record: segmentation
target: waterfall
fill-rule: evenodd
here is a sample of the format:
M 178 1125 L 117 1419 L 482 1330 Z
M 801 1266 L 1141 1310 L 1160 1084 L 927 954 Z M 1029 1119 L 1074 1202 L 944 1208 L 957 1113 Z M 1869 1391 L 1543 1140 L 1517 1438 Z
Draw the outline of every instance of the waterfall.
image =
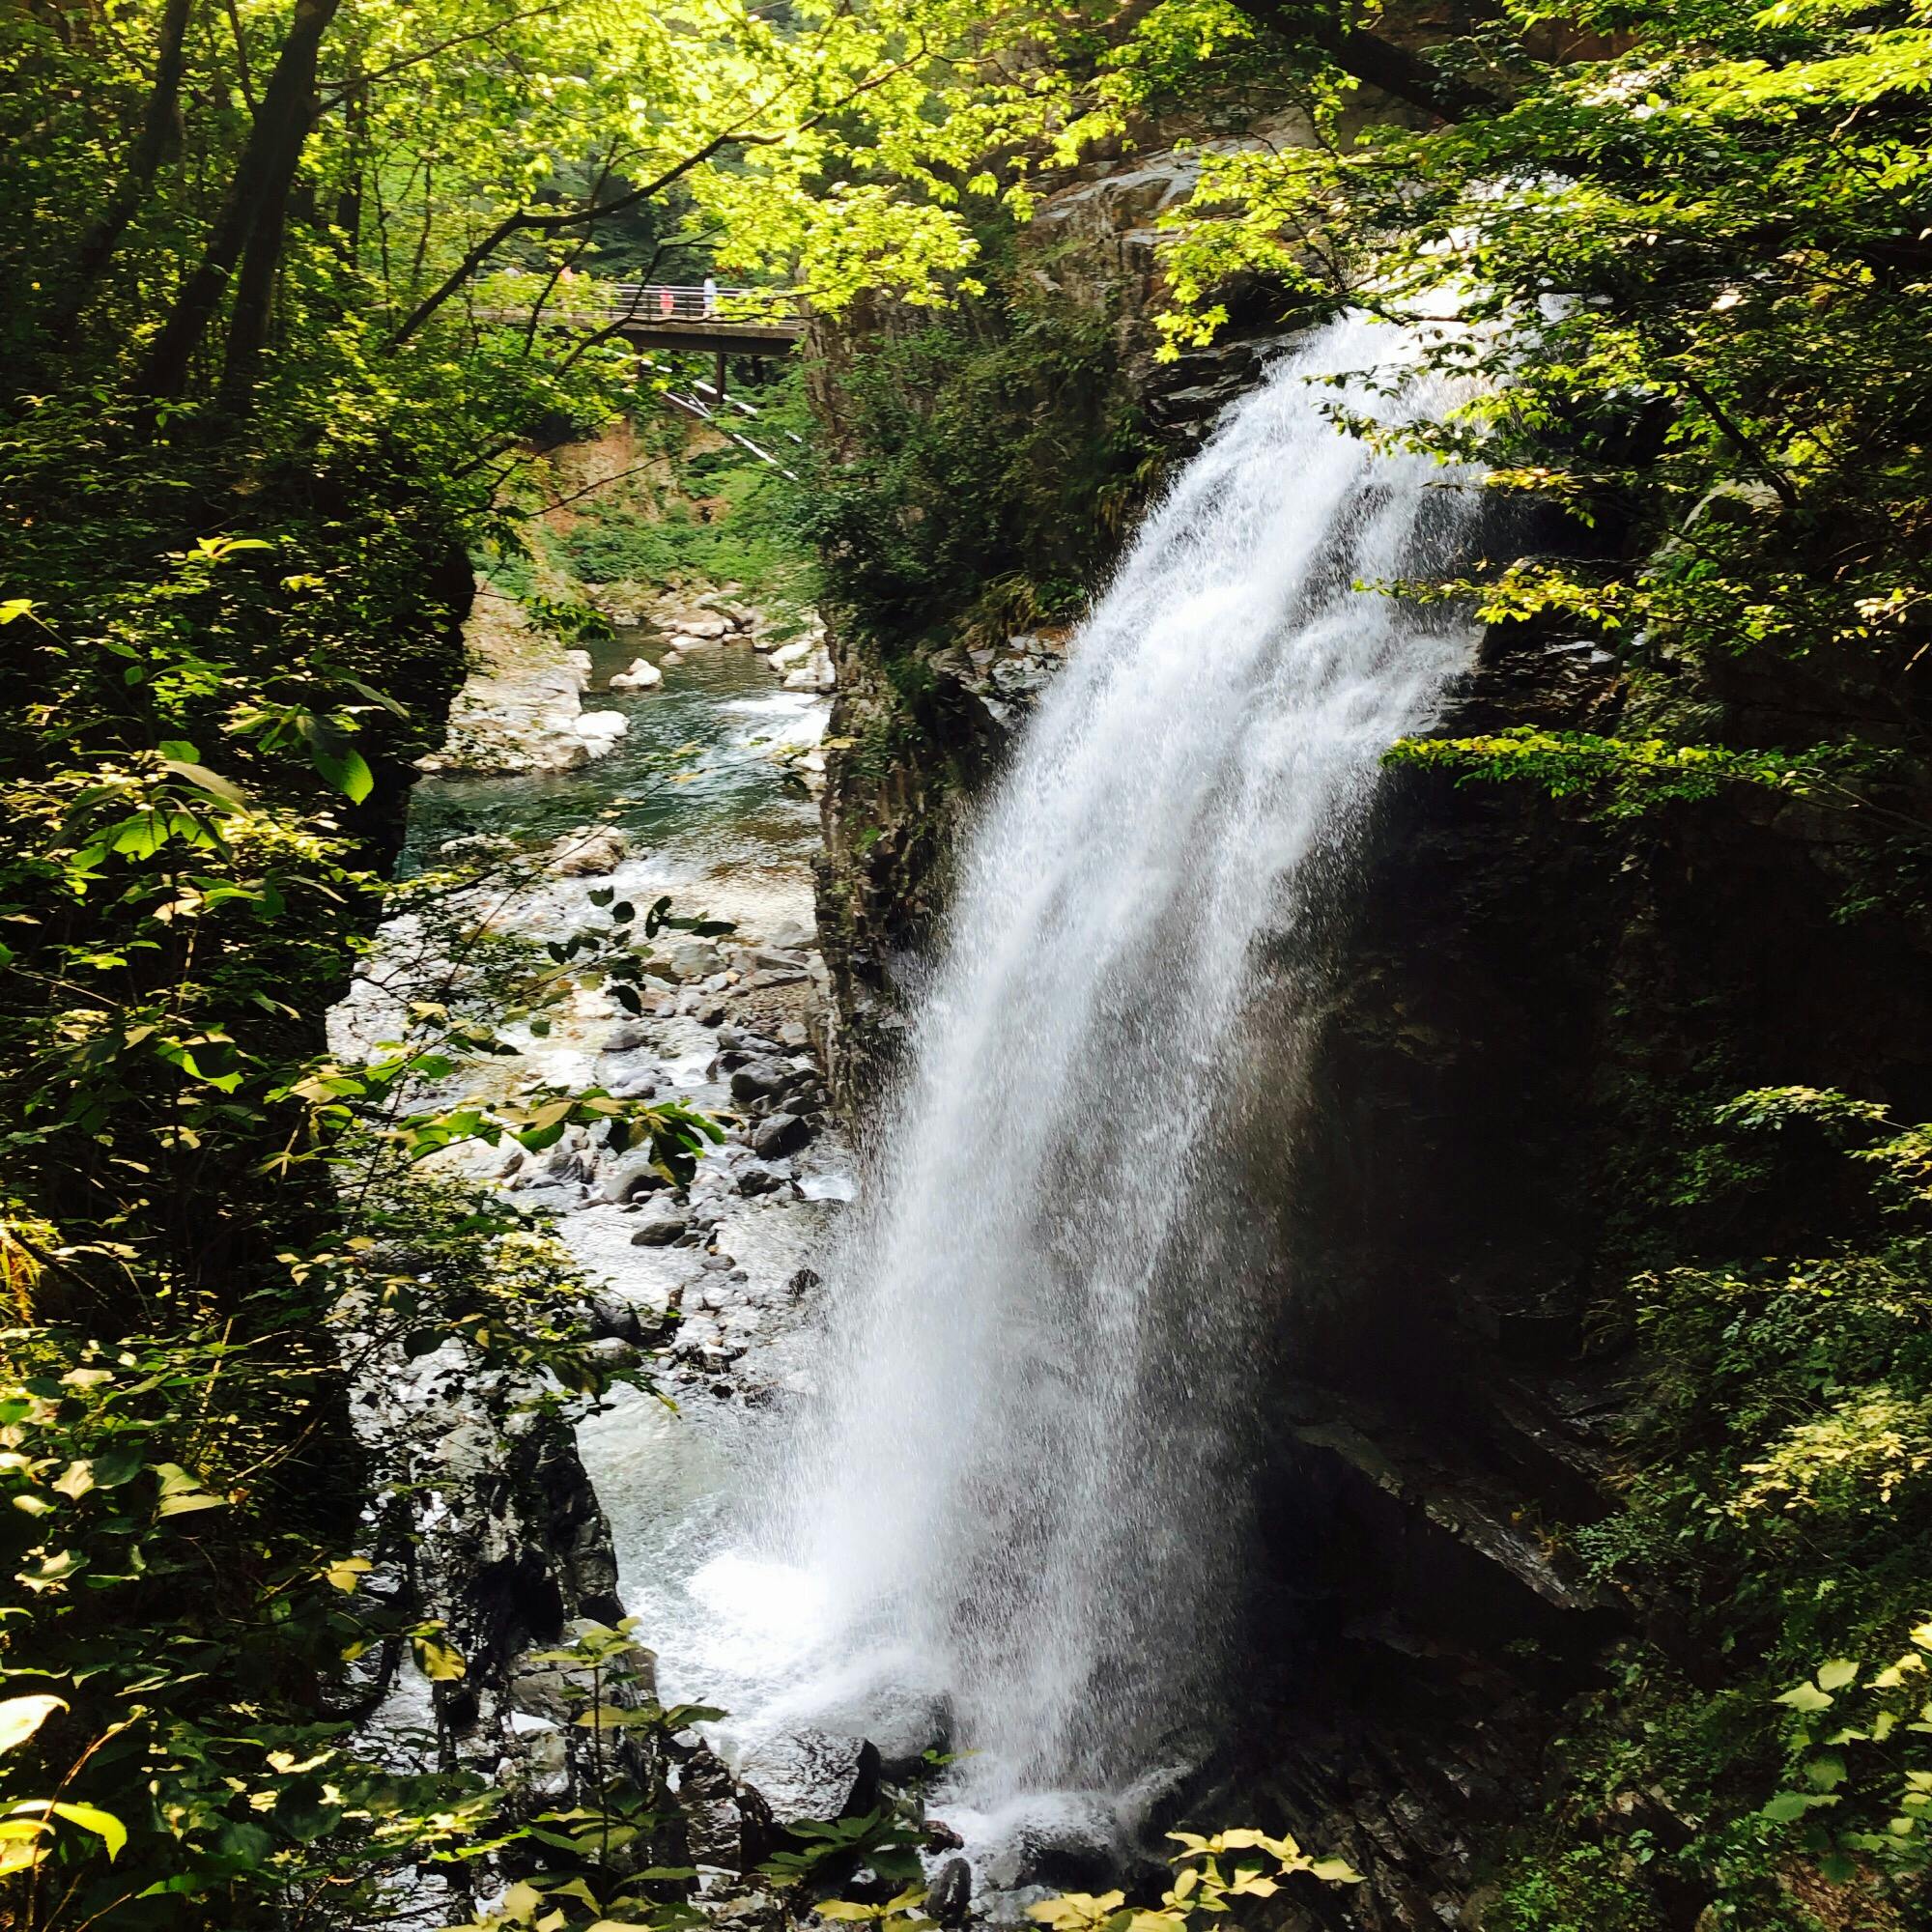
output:
M 827 1270 L 834 1312 L 817 1419 L 788 1450 L 786 1531 L 818 1643 L 907 1695 L 948 1700 L 964 1809 L 1047 1790 L 1117 1790 L 1159 1761 L 1175 1730 L 1212 1702 L 1238 1591 L 1246 1455 L 1269 1306 L 1229 1161 L 1241 1134 L 1244 1024 L 1264 981 L 1269 1005 L 1319 985 L 1321 908 L 1349 888 L 1391 741 L 1425 724 L 1471 647 L 1465 618 L 1353 587 L 1439 566 L 1465 541 L 1473 513 L 1465 476 L 1340 433 L 1323 411 L 1339 392 L 1310 380 L 1412 357 L 1413 341 L 1389 327 L 1350 319 L 1321 329 L 1231 412 L 1152 515 L 1026 729 L 964 852 L 953 909 L 854 1228 Z M 1417 380 L 1393 406 L 1376 384 L 1350 383 L 1339 398 L 1356 412 L 1441 409 L 1445 396 Z

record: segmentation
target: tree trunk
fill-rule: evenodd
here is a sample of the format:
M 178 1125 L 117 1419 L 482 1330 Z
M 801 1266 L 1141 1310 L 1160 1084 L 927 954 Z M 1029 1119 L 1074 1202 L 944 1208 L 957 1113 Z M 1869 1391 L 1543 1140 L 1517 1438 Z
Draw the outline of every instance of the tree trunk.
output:
M 71 276 L 49 319 L 48 331 L 56 346 L 65 346 L 72 334 L 125 232 L 140 209 L 159 168 L 176 119 L 185 62 L 185 45 L 194 0 L 166 0 L 161 21 L 155 73 L 140 130 L 124 173 L 105 208 L 76 246 Z
M 263 349 L 269 337 L 277 270 L 282 257 L 292 187 L 300 148 L 290 149 L 287 169 L 281 181 L 270 184 L 254 227 L 250 230 L 236 281 L 218 395 L 223 412 L 236 418 L 248 413 Z
M 135 377 L 136 392 L 156 399 L 179 396 L 186 386 L 190 366 L 221 300 L 236 263 L 258 231 L 269 255 L 267 266 L 244 279 L 270 286 L 279 255 L 289 191 L 313 118 L 315 78 L 321 43 L 338 9 L 341 0 L 297 0 L 294 16 L 199 263 L 188 277 Z

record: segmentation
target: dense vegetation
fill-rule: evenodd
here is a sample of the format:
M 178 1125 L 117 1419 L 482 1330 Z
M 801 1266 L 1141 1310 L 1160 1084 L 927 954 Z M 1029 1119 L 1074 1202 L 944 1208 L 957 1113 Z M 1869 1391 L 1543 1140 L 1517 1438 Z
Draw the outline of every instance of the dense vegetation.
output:
M 0 24 L 0 270 L 7 280 L 0 777 L 9 809 L 0 867 L 8 978 L 0 1023 L 6 1332 L 0 1482 L 7 1492 L 0 1915 L 22 1926 L 367 1924 L 394 1910 L 397 1875 L 440 1859 L 460 1913 L 469 1861 L 513 1839 L 540 1865 L 546 1924 L 672 1915 L 679 1889 L 573 1856 L 582 1822 L 552 1821 L 542 1846 L 434 1742 L 420 1776 L 371 1762 L 353 1737 L 411 1646 L 441 1697 L 459 1692 L 467 1662 L 411 1595 L 419 1495 L 351 1433 L 347 1391 L 369 1363 L 445 1349 L 506 1441 L 607 1377 L 585 1349 L 561 1254 L 499 1204 L 418 1172 L 422 1157 L 465 1138 L 547 1146 L 573 1121 L 647 1143 L 675 1175 L 709 1128 L 680 1109 L 497 1081 L 497 1106 L 436 1103 L 464 1064 L 506 1056 L 502 1028 L 585 979 L 634 977 L 650 941 L 630 906 L 554 960 L 491 940 L 449 875 L 389 885 L 409 761 L 433 744 L 457 681 L 473 554 L 517 556 L 534 450 L 637 397 L 628 353 L 548 321 L 583 272 L 785 277 L 830 311 L 871 284 L 928 300 L 974 254 L 957 184 L 1026 101 L 997 64 L 1024 21 L 967 6 L 643 7 L 162 0 L 99 8 L 14 7 Z M 408 908 L 435 941 L 374 1059 L 331 1059 L 321 1021 L 381 917 Z M 651 1819 L 602 1816 L 597 1846 L 651 1841 Z M 606 1657 L 577 1657 L 599 1741 Z

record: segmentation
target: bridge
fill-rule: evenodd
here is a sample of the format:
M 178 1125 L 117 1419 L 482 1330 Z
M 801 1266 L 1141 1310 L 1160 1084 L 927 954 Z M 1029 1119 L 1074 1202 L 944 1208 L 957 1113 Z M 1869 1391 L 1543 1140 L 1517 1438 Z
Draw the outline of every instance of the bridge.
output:
M 689 350 L 724 355 L 781 354 L 799 341 L 806 329 L 797 298 L 781 291 L 643 283 L 595 282 L 575 278 L 558 284 L 542 312 L 540 327 L 611 334 L 641 347 Z M 529 310 L 485 309 L 479 313 L 482 320 L 527 323 Z

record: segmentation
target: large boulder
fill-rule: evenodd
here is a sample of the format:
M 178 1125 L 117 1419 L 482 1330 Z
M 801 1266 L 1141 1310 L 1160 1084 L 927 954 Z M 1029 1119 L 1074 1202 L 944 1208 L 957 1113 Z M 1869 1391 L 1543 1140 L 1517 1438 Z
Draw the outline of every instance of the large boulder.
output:
M 734 1099 L 745 1101 L 773 1097 L 782 1092 L 795 1078 L 794 1070 L 770 1061 L 754 1060 L 740 1067 L 730 1074 L 729 1090 Z
M 1075 1794 L 1043 1796 L 1002 1812 L 1000 1833 L 981 1851 L 980 1877 L 988 1890 L 1008 1891 L 1037 1885 L 1060 1890 L 1101 1890 L 1118 1880 L 1127 1860 L 1119 1819 L 1103 1801 Z
M 596 876 L 611 873 L 627 857 L 629 846 L 624 834 L 614 826 L 580 826 L 561 836 L 551 848 L 549 869 L 558 877 Z
M 762 1158 L 771 1159 L 790 1153 L 803 1147 L 810 1138 L 810 1128 L 801 1118 L 785 1111 L 770 1115 L 750 1136 L 753 1151 Z
M 725 960 L 719 949 L 709 941 L 691 934 L 667 935 L 654 942 L 648 964 L 651 974 L 678 982 L 703 980 L 725 970 Z
M 634 658 L 627 670 L 612 675 L 609 681 L 609 689 L 614 691 L 649 690 L 659 687 L 663 682 L 661 670 L 641 657 Z
M 742 1777 L 762 1796 L 779 1825 L 862 1816 L 879 1804 L 880 1755 L 876 1747 L 863 1739 L 807 1727 L 760 1740 L 742 1752 L 739 1768 Z

